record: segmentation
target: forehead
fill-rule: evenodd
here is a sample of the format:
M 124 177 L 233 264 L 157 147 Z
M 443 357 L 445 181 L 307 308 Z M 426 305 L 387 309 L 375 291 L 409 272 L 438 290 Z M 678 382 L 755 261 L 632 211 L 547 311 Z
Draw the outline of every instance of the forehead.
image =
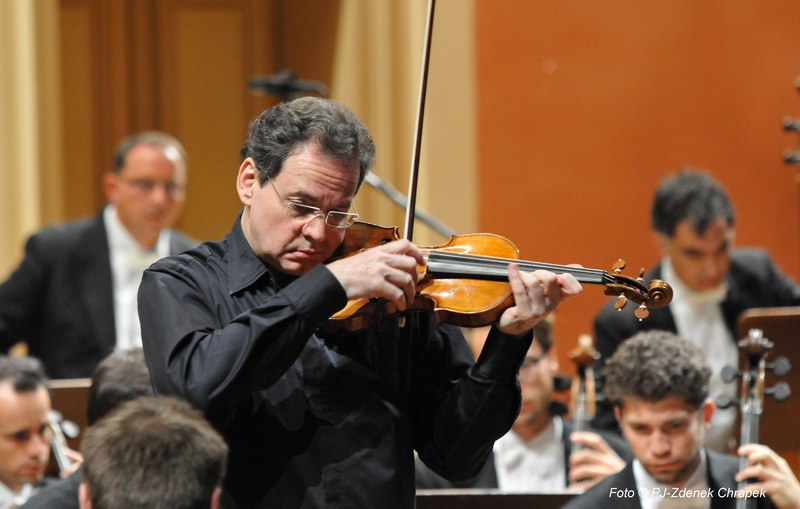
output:
M 148 144 L 140 144 L 130 149 L 125 158 L 125 163 L 120 172 L 127 174 L 154 173 L 166 173 L 168 174 L 185 172 L 185 165 L 179 151 L 173 147 Z
M 698 414 L 699 409 L 677 396 L 672 396 L 656 402 L 651 402 L 635 397 L 624 397 L 622 411 L 623 422 L 630 424 L 644 424 L 653 426 L 657 426 L 669 422 L 692 419 Z
M 314 186 L 341 191 L 354 196 L 357 187 L 360 174 L 360 168 L 357 159 L 343 160 L 330 155 L 316 144 L 312 143 L 307 143 L 295 149 L 284 162 L 280 171 L 276 176 L 272 177 L 275 182 L 280 182 L 284 185 L 291 185 L 310 188 Z
M 16 392 L 10 381 L 1 381 L 0 386 L 0 434 L 7 433 L 38 426 L 43 421 L 51 407 L 49 394 L 45 386 L 39 386 L 36 390 L 27 392 Z
M 685 220 L 677 224 L 671 240 L 675 246 L 680 247 L 702 249 L 718 249 L 722 246 L 732 241 L 734 231 L 724 218 L 719 218 L 709 224 L 706 230 L 701 234 L 697 233 L 693 225 L 687 220 Z

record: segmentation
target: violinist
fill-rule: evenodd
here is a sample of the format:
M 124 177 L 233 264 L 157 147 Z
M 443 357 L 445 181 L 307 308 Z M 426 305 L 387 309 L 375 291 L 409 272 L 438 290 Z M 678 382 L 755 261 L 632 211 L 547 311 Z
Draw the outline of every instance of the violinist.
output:
M 611 303 L 606 305 L 595 320 L 595 339 L 602 362 L 608 359 L 624 340 L 641 330 L 660 329 L 670 331 L 692 341 L 702 349 L 712 369 L 711 398 L 735 397 L 735 386 L 724 382 L 719 375 L 725 365 L 737 365 L 736 322 L 741 312 L 749 308 L 800 305 L 800 287 L 779 269 L 765 250 L 754 248 L 734 248 L 735 230 L 735 210 L 725 190 L 707 171 L 686 168 L 663 179 L 656 190 L 652 206 L 651 223 L 662 249 L 662 259 L 648 274 L 645 279 L 660 279 L 670 284 L 674 293 L 670 306 L 653 310 L 646 320 L 638 321 L 628 309 L 618 312 Z M 721 452 L 731 452 L 731 442 L 735 437 L 735 409 L 717 409 L 711 427 L 705 437 L 706 445 Z M 609 406 L 604 406 L 594 421 L 597 426 L 611 430 L 615 427 L 613 411 Z
M 566 505 L 566 509 L 693 507 L 704 508 L 734 508 L 740 495 L 751 494 L 758 508 L 773 507 L 778 499 L 769 500 L 772 495 L 756 485 L 740 490 L 737 484 L 743 475 L 750 476 L 754 471 L 739 471 L 739 462 L 735 456 L 719 453 L 704 446 L 704 436 L 712 421 L 715 405 L 709 394 L 710 368 L 702 351 L 693 343 L 668 331 L 642 331 L 624 342 L 608 362 L 606 370 L 605 395 L 614 405 L 615 416 L 635 458 L 621 471 L 604 479 Z M 744 448 L 741 453 L 749 456 L 754 467 L 763 459 Z M 788 504 L 777 507 L 794 507 Z
M 145 355 L 156 393 L 179 395 L 201 408 L 230 445 L 230 459 L 221 502 L 226 509 L 274 507 L 414 507 L 414 449 L 428 466 L 452 481 L 473 477 L 491 452 L 492 444 L 512 426 L 520 400 L 517 372 L 532 340 L 531 328 L 567 298 L 582 291 L 574 277 L 540 270 L 527 273 L 510 264 L 508 274 L 514 301 L 492 327 L 480 357 L 475 362 L 458 327 L 436 321 L 432 313 L 408 308 L 413 303 L 422 251 L 409 241 L 399 240 L 332 259 L 358 214 L 353 200 L 375 157 L 372 137 L 352 111 L 334 101 L 306 96 L 268 109 L 251 124 L 236 178 L 236 188 L 243 207 L 227 237 L 155 263 L 146 271 L 138 294 Z M 329 318 L 354 298 L 384 298 L 400 311 L 359 332 L 332 331 L 326 327 Z
M 511 430 L 495 442 L 492 455 L 477 477 L 463 483 L 448 483 L 417 460 L 417 489 L 479 488 L 496 489 L 507 492 L 560 492 L 566 490 L 577 492 L 584 490 L 605 477 L 622 469 L 630 457 L 630 452 L 624 440 L 612 433 L 596 432 L 592 430 L 574 432 L 571 420 L 560 417 L 554 397 L 554 378 L 558 369 L 558 360 L 553 354 L 554 339 L 550 317 L 534 325 L 534 338 L 519 374 L 522 396 L 520 412 Z M 473 339 L 473 346 L 482 344 L 481 339 Z

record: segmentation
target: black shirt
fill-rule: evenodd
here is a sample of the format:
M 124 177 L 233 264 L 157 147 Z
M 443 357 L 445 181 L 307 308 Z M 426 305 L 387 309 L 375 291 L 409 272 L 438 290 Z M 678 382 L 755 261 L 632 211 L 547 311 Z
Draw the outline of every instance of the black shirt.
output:
M 474 477 L 491 452 L 493 442 L 510 428 L 521 403 L 516 374 L 533 336 L 511 337 L 493 329 L 476 364 L 458 328 L 436 323 L 431 313 L 409 313 L 402 328 L 392 316 L 377 329 L 351 334 L 325 334 L 318 328 L 347 302 L 345 291 L 323 264 L 297 279 L 275 272 L 256 257 L 241 231 L 240 216 L 229 235 L 218 242 L 209 242 L 183 254 L 161 260 L 145 272 L 138 298 L 146 360 L 157 393 L 180 395 L 200 407 L 224 435 L 231 449 L 228 472 L 224 485 L 223 505 L 226 509 L 268 507 L 414 507 L 414 451 L 436 472 L 453 480 Z

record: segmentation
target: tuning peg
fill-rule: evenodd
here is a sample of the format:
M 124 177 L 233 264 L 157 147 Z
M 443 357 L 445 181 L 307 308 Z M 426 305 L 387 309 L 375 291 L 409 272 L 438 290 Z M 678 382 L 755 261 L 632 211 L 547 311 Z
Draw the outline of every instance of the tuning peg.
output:
M 787 164 L 791 164 L 800 163 L 800 150 L 796 151 L 790 151 L 786 150 L 783 155 L 783 162 Z
M 721 379 L 726 383 L 730 383 L 735 381 L 739 377 L 741 373 L 734 367 L 729 365 L 727 365 L 722 368 L 721 373 Z
M 789 386 L 786 382 L 778 382 L 771 388 L 765 389 L 765 393 L 771 395 L 776 401 L 781 402 L 786 400 L 791 394 L 791 390 Z
M 776 358 L 773 362 L 767 364 L 766 368 L 773 371 L 776 376 L 784 376 L 790 372 L 791 368 L 791 362 L 784 356 Z
M 719 395 L 715 400 L 716 406 L 719 408 L 727 408 L 733 405 L 738 405 L 740 401 L 734 399 L 727 395 Z
M 646 304 L 642 304 L 634 311 L 634 315 L 641 321 L 649 316 L 650 313 L 648 309 L 645 305 Z
M 569 376 L 563 375 L 555 375 L 553 378 L 553 390 L 556 392 L 562 392 L 570 389 L 572 380 Z
M 626 305 L 628 301 L 627 297 L 623 294 L 620 294 L 614 304 L 614 306 L 617 311 L 621 311 Z
M 791 131 L 800 132 L 800 120 L 789 118 L 791 117 L 785 117 L 783 120 L 783 127 L 785 131 Z
M 569 410 L 568 406 L 564 403 L 557 400 L 555 400 L 550 403 L 548 408 L 551 414 L 552 415 L 563 416 L 568 414 Z

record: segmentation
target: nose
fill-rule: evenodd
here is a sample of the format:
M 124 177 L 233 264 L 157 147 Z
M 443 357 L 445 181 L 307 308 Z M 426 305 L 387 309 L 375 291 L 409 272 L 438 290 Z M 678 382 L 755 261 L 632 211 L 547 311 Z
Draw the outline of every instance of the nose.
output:
M 28 442 L 27 452 L 29 457 L 34 458 L 40 461 L 47 461 L 50 451 L 50 444 L 48 438 L 41 434 L 34 434 Z
M 666 436 L 662 433 L 656 432 L 652 438 L 650 446 L 650 450 L 654 457 L 661 457 L 668 456 L 671 451 L 671 445 L 669 441 Z
M 301 232 L 306 236 L 317 242 L 322 242 L 326 237 L 328 225 L 325 222 L 325 216 L 321 214 L 315 216 L 303 225 Z
M 716 257 L 708 257 L 704 261 L 701 274 L 702 280 L 705 285 L 716 285 L 720 283 L 725 276 L 725 268 L 723 263 Z

